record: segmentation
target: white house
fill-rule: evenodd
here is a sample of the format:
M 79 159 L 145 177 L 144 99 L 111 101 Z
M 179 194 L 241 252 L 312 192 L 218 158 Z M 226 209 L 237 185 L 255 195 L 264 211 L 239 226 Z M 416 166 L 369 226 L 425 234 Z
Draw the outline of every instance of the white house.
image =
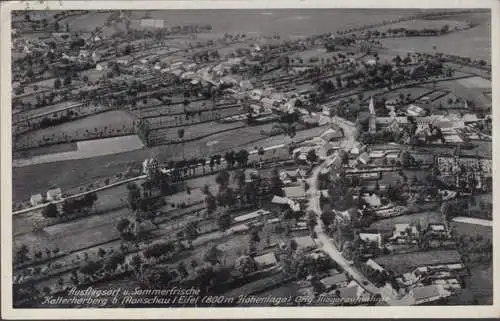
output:
M 254 257 L 254 260 L 257 265 L 260 269 L 269 267 L 273 266 L 277 264 L 277 260 L 273 252 L 271 252 L 258 256 Z
M 36 194 L 31 196 L 30 202 L 32 206 L 36 206 L 42 203 L 43 202 L 43 198 L 41 194 Z
M 100 61 L 101 59 L 101 55 L 96 51 L 95 50 L 92 54 L 92 56 L 91 56 L 93 61 L 96 63 Z
M 47 195 L 46 197 L 47 201 L 51 201 L 60 200 L 62 197 L 62 192 L 60 188 L 55 188 L 47 191 Z
M 379 233 L 360 233 L 359 236 L 360 239 L 366 242 L 375 242 L 379 248 L 382 248 L 382 235 Z
M 110 65 L 106 62 L 101 62 L 96 64 L 96 70 L 101 71 L 107 70 L 109 66 Z

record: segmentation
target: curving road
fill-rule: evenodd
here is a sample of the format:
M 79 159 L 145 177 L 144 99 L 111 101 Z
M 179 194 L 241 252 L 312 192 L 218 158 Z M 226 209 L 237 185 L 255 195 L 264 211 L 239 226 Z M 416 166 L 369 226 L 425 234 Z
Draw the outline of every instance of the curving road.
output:
M 315 230 L 316 234 L 322 249 L 324 251 L 360 284 L 364 289 L 373 294 L 380 294 L 384 300 L 390 302 L 394 300 L 396 295 L 389 287 L 379 288 L 372 284 L 365 276 L 352 266 L 350 262 L 343 257 L 341 253 L 332 242 L 329 237 L 324 231 L 321 223 L 316 225 Z M 331 161 L 337 157 L 337 152 L 335 154 L 329 157 L 313 170 L 312 174 L 308 181 L 310 187 L 309 200 L 309 210 L 313 211 L 317 216 L 318 220 L 320 220 L 321 211 L 320 200 L 320 192 L 318 189 L 318 176 L 321 171 L 327 168 Z M 355 129 L 354 126 L 343 120 L 337 119 L 333 116 L 332 121 L 344 129 L 345 139 L 342 144 L 345 149 L 349 149 L 353 147 L 355 143 L 353 133 Z

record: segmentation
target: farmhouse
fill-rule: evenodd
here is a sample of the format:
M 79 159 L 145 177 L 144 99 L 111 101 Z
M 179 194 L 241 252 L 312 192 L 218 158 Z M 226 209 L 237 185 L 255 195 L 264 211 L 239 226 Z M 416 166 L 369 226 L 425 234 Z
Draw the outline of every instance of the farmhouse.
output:
M 274 254 L 275 253 L 270 252 L 259 256 L 254 257 L 254 260 L 260 270 L 261 269 L 266 268 L 277 265 L 277 260 Z
M 55 188 L 47 191 L 47 195 L 46 197 L 47 201 L 51 201 L 60 200 L 62 197 L 62 193 L 60 188 Z
M 43 198 L 41 194 L 36 194 L 31 196 L 30 202 L 32 206 L 36 206 L 42 203 L 43 202 Z

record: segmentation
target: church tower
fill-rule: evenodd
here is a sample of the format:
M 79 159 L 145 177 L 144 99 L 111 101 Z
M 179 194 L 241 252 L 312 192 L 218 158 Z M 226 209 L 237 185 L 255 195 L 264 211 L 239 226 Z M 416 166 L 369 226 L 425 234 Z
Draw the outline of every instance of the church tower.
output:
M 370 98 L 369 109 L 369 114 L 370 112 L 369 121 L 369 133 L 373 134 L 376 133 L 376 115 L 374 105 L 373 97 Z

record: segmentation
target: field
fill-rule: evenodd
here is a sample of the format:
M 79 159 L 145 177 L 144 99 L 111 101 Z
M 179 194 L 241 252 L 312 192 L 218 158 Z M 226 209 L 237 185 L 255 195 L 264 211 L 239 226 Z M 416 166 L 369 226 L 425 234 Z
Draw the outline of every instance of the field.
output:
M 466 87 L 467 88 L 474 88 L 491 89 L 492 85 L 491 81 L 480 77 L 471 77 L 473 78 L 468 78 L 457 80 L 459 84 Z
M 16 167 L 28 166 L 38 164 L 88 158 L 112 154 L 117 154 L 142 148 L 144 145 L 138 136 L 134 135 L 130 135 L 126 136 L 123 136 L 84 141 L 76 143 L 78 150 L 74 150 L 62 152 L 57 152 L 35 156 L 28 158 L 13 160 L 13 166 Z
M 22 134 L 16 138 L 15 145 L 20 147 L 25 146 L 33 146 L 34 143 L 52 143 L 76 141 L 122 134 L 133 133 L 133 128 L 134 118 L 127 112 L 119 110 L 115 110 L 97 114 L 46 128 Z
M 42 115 L 46 114 L 60 111 L 70 107 L 74 105 L 79 104 L 77 101 L 64 101 L 64 102 L 57 104 L 52 105 L 31 110 L 24 112 L 18 114 L 17 117 L 27 118 L 29 119 L 42 116 Z
M 397 90 L 384 95 L 384 97 L 388 100 L 400 100 L 400 95 L 402 94 L 406 98 L 409 93 L 412 100 L 425 95 L 430 91 L 430 89 L 422 87 L 412 87 L 410 88 L 403 88 L 397 89 Z M 369 96 L 364 98 L 369 99 Z
M 33 149 L 18 151 L 13 151 L 13 159 L 30 158 L 42 155 L 67 152 L 72 151 L 77 151 L 78 147 L 77 143 L 68 143 L 66 144 L 60 144 L 48 146 L 41 147 Z
M 56 163 L 45 163 L 29 166 L 13 168 L 13 202 L 20 202 L 29 198 L 31 194 L 36 194 L 41 190 L 45 190 L 49 184 L 61 187 L 64 191 L 93 183 L 97 180 L 112 176 L 125 171 L 131 163 L 141 163 L 145 158 L 155 156 L 162 161 L 182 159 L 182 144 L 184 148 L 184 157 L 189 158 L 224 152 L 228 150 L 244 148 L 251 150 L 255 147 L 265 147 L 287 143 L 292 141 L 288 136 L 280 135 L 270 137 L 260 134 L 261 129 L 269 129 L 268 125 L 263 126 L 249 126 L 239 129 L 213 135 L 199 140 L 176 145 L 166 145 L 109 155 L 105 155 L 93 158 L 77 159 L 69 161 L 60 161 Z M 297 132 L 293 140 L 297 141 L 317 136 L 327 128 L 325 126 Z
M 214 110 L 209 110 L 197 113 L 191 116 L 187 119 L 185 115 L 173 116 L 161 116 L 147 119 L 150 124 L 150 128 L 155 129 L 153 128 L 172 127 L 189 126 L 189 128 L 194 125 L 198 123 L 203 122 L 210 120 L 214 120 L 221 119 L 232 116 L 243 114 L 243 112 L 240 107 L 233 107 L 235 108 L 230 108 Z
M 207 135 L 216 134 L 217 132 L 236 129 L 240 127 L 245 126 L 245 124 L 241 122 L 227 123 L 219 123 L 214 121 L 210 121 L 212 122 L 200 123 L 201 124 L 188 125 L 188 127 L 184 127 L 184 135 L 183 140 L 189 140 L 199 138 Z M 174 128 L 166 128 L 152 131 L 151 135 L 152 139 L 159 139 L 162 143 L 175 142 L 181 142 L 181 140 L 178 136 L 178 130 L 182 127 L 176 127 Z
M 471 274 L 470 279 L 466 282 L 467 286 L 467 290 L 471 291 L 478 304 L 483 305 L 489 305 L 493 304 L 493 265 L 491 264 L 485 267 L 483 266 L 477 266 L 470 269 Z
M 431 250 L 433 251 L 417 252 L 393 255 L 383 256 L 375 258 L 374 261 L 385 268 L 393 271 L 398 274 L 409 272 L 413 269 L 420 266 L 456 263 L 461 262 L 460 254 L 454 250 Z
M 439 38 L 433 37 L 391 38 L 381 40 L 384 46 L 395 53 L 404 54 L 408 52 L 434 52 L 434 51 L 471 58 L 472 59 L 482 59 L 491 63 L 491 51 L 490 24 L 485 22 L 485 23 L 470 29 L 441 36 Z M 468 45 L 463 47 L 463 39 L 467 39 Z M 436 49 L 434 50 L 434 45 L 436 45 Z
M 450 224 L 450 228 L 454 230 L 457 236 L 459 237 L 463 235 L 467 237 L 467 238 L 471 236 L 475 237 L 480 234 L 484 239 L 488 239 L 493 241 L 493 232 L 491 227 L 475 224 L 471 224 L 451 221 Z
M 462 22 L 453 20 L 422 20 L 418 19 L 416 20 L 411 20 L 397 23 L 382 27 L 377 28 L 380 32 L 384 32 L 390 29 L 396 29 L 400 28 L 421 30 L 422 29 L 441 29 L 444 25 L 448 25 L 452 29 L 459 25 L 464 24 Z
M 406 215 L 399 216 L 385 219 L 377 221 L 370 226 L 371 229 L 377 229 L 383 231 L 391 231 L 395 224 L 399 224 L 406 223 L 415 224 L 419 223 L 425 229 L 429 223 L 443 223 L 442 215 L 438 212 L 429 211 L 431 212 L 425 212 Z

